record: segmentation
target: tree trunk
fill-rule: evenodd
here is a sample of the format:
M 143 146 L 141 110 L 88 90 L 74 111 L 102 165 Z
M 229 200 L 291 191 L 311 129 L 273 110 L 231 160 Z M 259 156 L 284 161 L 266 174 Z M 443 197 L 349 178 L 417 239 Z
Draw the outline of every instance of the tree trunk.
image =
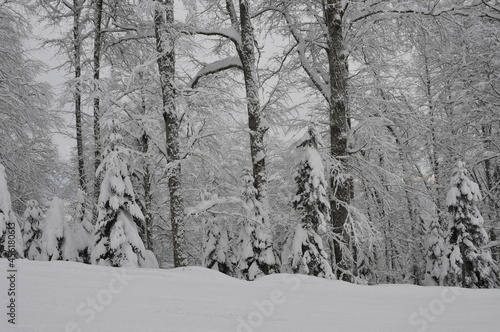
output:
M 174 17 L 174 0 L 157 0 L 163 6 L 163 10 L 156 10 L 154 19 L 155 23 L 155 29 L 156 45 L 158 53 L 158 60 L 157 60 L 159 71 L 163 105 L 163 118 L 165 123 L 166 135 L 166 149 L 168 165 L 168 183 L 170 202 L 170 213 L 173 245 L 174 267 L 187 266 L 186 247 L 184 233 L 184 223 L 183 202 L 181 192 L 181 166 L 179 156 L 179 132 L 180 120 L 177 113 L 175 101 L 176 93 L 174 84 L 175 66 L 174 33 L 173 29 Z
M 239 0 L 241 32 L 241 45 L 237 46 L 237 50 L 242 63 L 246 92 L 248 118 L 249 122 L 251 155 L 254 183 L 257 193 L 256 198 L 262 205 L 263 210 L 262 216 L 266 223 L 268 220 L 268 208 L 269 208 L 267 187 L 268 185 L 266 171 L 266 153 L 264 140 L 268 127 L 264 120 L 260 105 L 258 93 L 259 88 L 257 74 L 254 46 L 255 44 L 253 27 L 251 22 L 251 18 L 249 4 L 247 0 Z
M 342 23 L 343 10 L 342 5 L 340 0 L 327 0 L 325 8 L 325 21 L 327 27 L 328 60 L 329 66 L 330 88 L 331 93 L 329 102 L 330 148 L 330 152 L 332 157 L 339 160 L 343 168 L 334 172 L 331 176 L 331 184 L 334 194 L 331 200 L 331 222 L 333 227 L 333 231 L 340 237 L 344 238 L 346 245 L 350 242 L 344 231 L 344 226 L 348 217 L 348 212 L 346 206 L 350 203 L 352 195 L 352 181 L 347 179 L 340 180 L 341 172 L 346 172 L 348 168 L 347 155 L 348 116 L 347 83 L 348 72 L 347 59 L 347 53 L 344 46 Z M 337 241 L 333 241 L 333 248 L 335 259 L 334 266 L 338 267 L 336 272 L 338 277 L 342 276 L 340 270 L 346 271 L 350 269 L 350 262 L 343 260 L 340 245 Z M 344 274 L 344 279 L 349 279 Z
M 82 48 L 81 43 L 81 34 L 80 19 L 83 1 L 73 0 L 73 18 L 74 22 L 73 31 L 73 59 L 75 83 L 74 101 L 75 101 L 76 136 L 77 144 L 77 156 L 79 180 L 79 184 L 82 191 L 86 192 L 87 186 L 86 188 L 87 183 L 86 178 L 83 151 L 82 121 L 80 81 L 81 73 L 81 52 Z
M 151 210 L 152 200 L 151 185 L 153 178 L 150 169 L 150 163 L 148 159 L 148 156 L 150 148 L 150 138 L 145 129 L 139 141 L 140 147 L 144 157 L 143 182 L 144 197 L 143 198 L 144 202 L 143 207 L 144 220 L 143 229 L 143 239 L 146 249 L 153 250 L 152 233 L 152 219 Z M 143 116 L 145 117 L 147 112 L 145 93 L 145 87 L 144 74 L 139 72 L 139 77 L 142 83 L 141 88 L 142 93 L 141 100 L 141 111 Z
M 97 173 L 97 170 L 101 162 L 101 149 L 100 120 L 101 116 L 100 107 L 100 101 L 99 92 L 100 88 L 99 84 L 100 74 L 101 46 L 102 48 L 101 35 L 101 28 L 103 5 L 103 0 L 95 0 L 94 34 L 93 66 L 94 76 L 94 91 L 95 95 L 93 103 L 94 121 L 93 133 L 94 137 L 94 174 L 95 178 L 94 185 L 94 217 L 96 218 L 97 209 L 96 208 L 100 192 L 100 177 Z

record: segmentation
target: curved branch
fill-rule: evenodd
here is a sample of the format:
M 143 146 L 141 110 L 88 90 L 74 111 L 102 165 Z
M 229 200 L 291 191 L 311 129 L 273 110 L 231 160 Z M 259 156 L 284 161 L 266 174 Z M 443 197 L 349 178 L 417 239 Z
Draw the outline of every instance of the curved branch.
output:
M 199 81 L 202 77 L 220 72 L 228 69 L 235 68 L 242 69 L 242 64 L 240 58 L 237 56 L 224 59 L 213 62 L 214 63 L 207 64 L 192 78 L 188 85 L 193 89 L 194 89 Z

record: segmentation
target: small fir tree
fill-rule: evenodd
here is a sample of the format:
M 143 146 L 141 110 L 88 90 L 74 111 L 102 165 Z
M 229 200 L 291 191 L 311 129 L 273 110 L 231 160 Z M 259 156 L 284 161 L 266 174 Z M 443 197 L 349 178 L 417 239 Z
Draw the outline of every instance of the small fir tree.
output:
M 203 255 L 203 265 L 208 268 L 216 270 L 228 275 L 232 276 L 234 273 L 235 260 L 230 245 L 230 241 L 227 230 L 214 218 L 210 219 L 204 219 L 203 221 L 206 231 L 206 238 L 204 242 Z
M 42 249 L 42 233 L 44 227 L 43 222 L 43 211 L 39 206 L 38 201 L 34 200 L 29 200 L 26 205 L 27 206 L 23 216 L 25 220 L 23 231 L 24 253 L 25 257 L 31 260 L 40 260 Z
M 444 278 L 449 268 L 449 264 L 445 254 L 446 252 L 446 245 L 442 227 L 439 222 L 439 218 L 432 218 L 428 227 L 426 263 L 426 271 L 424 277 L 423 284 L 427 286 L 439 286 L 443 285 Z
M 73 234 L 66 220 L 66 215 L 64 203 L 60 198 L 54 197 L 46 214 L 45 223 L 42 235 L 42 249 L 40 257 L 42 260 L 53 261 L 57 260 L 76 261 L 77 255 L 73 240 Z
M 246 169 L 243 174 L 244 188 L 242 193 L 244 206 L 246 213 L 246 217 L 243 223 L 239 236 L 237 254 L 237 276 L 242 279 L 253 280 L 260 276 L 277 272 L 276 260 L 273 248 L 272 239 L 270 228 L 265 221 L 263 217 L 262 208 L 259 202 L 256 198 L 257 191 L 254 186 L 253 176 L 251 174 L 251 170 Z
M 323 247 L 323 242 L 318 232 L 326 232 L 326 221 L 329 217 L 330 207 L 326 191 L 327 185 L 324 173 L 324 168 L 321 157 L 318 152 L 318 148 L 322 145 L 321 138 L 314 125 L 311 125 L 297 146 L 302 150 L 302 157 L 298 167 L 295 179 L 297 186 L 297 193 L 292 203 L 295 210 L 299 212 L 301 216 L 300 224 L 296 228 L 292 239 L 288 241 L 286 255 L 288 264 L 294 273 L 300 273 L 323 277 L 329 279 L 335 278 Z
M 119 267 L 124 266 L 131 266 L 138 267 L 147 265 L 145 255 L 146 250 L 138 232 L 137 226 L 133 219 L 144 221 L 144 216 L 136 201 L 135 194 L 129 174 L 130 150 L 125 147 L 122 142 L 120 120 L 117 116 L 106 121 L 105 124 L 110 133 L 105 142 L 104 159 L 98 171 L 104 173 L 100 189 L 98 217 L 95 228 L 94 250 L 92 251 L 91 260 L 93 264 Z
M 357 270 L 358 282 L 361 284 L 377 284 L 377 276 L 373 269 L 375 258 L 374 253 L 376 249 L 372 244 L 368 244 L 365 248 L 360 248 L 357 253 Z
M 79 189 L 77 193 L 77 202 L 73 226 L 75 246 L 78 253 L 78 261 L 89 264 L 90 262 L 90 255 L 93 243 L 93 233 L 94 227 L 91 222 L 92 212 L 88 207 L 90 203 L 87 201 L 85 192 Z
M 479 187 L 475 182 L 468 178 L 468 172 L 463 162 L 459 161 L 454 170 L 451 180 L 451 188 L 448 192 L 446 202 L 451 218 L 449 226 L 449 233 L 447 237 L 447 257 L 449 261 L 449 270 L 446 276 L 446 283 L 449 285 L 460 285 L 467 288 L 491 288 L 495 286 L 495 281 L 492 268 L 493 262 L 491 256 L 491 252 L 487 249 L 480 248 L 489 242 L 488 236 L 483 226 L 483 219 L 478 208 L 478 204 L 482 199 Z
M 23 257 L 23 241 L 20 228 L 16 216 L 12 210 L 11 198 L 8 189 L 4 165 L 0 164 L 0 258 L 12 258 L 10 257 L 18 258 Z

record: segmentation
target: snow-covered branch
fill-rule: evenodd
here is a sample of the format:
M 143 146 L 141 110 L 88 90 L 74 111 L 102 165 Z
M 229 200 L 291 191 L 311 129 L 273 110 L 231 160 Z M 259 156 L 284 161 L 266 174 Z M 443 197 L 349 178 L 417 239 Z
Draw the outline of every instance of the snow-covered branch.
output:
M 321 77 L 316 70 L 312 67 L 307 58 L 305 48 L 306 50 L 306 41 L 300 33 L 296 28 L 288 9 L 284 9 L 282 12 L 291 33 L 297 43 L 297 52 L 302 66 L 311 80 L 313 84 L 320 92 L 327 101 L 331 100 L 330 99 L 330 89 L 329 85 L 324 82 Z
M 190 216 L 196 216 L 204 212 L 217 205 L 224 204 L 229 204 L 240 203 L 242 199 L 235 197 L 220 197 L 216 194 L 213 194 L 210 199 L 199 202 L 196 206 L 186 207 L 184 211 L 185 215 Z
M 202 77 L 220 72 L 228 69 L 235 68 L 242 69 L 242 64 L 240 59 L 238 56 L 235 56 L 220 60 L 219 60 L 209 64 L 205 64 L 203 68 L 192 78 L 188 85 L 190 88 L 195 88 L 197 84 Z
M 193 34 L 197 34 L 211 36 L 218 36 L 223 37 L 229 39 L 235 43 L 235 44 L 240 45 L 241 43 L 241 39 L 240 35 L 237 30 L 231 27 L 229 28 L 217 29 L 213 30 L 209 29 L 197 29 L 190 31 L 186 33 Z

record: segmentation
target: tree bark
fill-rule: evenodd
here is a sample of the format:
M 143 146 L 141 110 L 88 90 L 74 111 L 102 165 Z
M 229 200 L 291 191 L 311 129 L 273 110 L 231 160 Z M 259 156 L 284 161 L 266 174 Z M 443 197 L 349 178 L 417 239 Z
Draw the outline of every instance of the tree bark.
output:
M 156 46 L 158 53 L 158 60 L 157 60 L 159 71 L 163 105 L 163 116 L 166 132 L 166 149 L 168 165 L 168 184 L 170 200 L 170 213 L 173 245 L 174 267 L 187 266 L 186 246 L 184 234 L 184 224 L 183 201 L 181 193 L 181 167 L 179 155 L 179 132 L 180 120 L 177 113 L 175 101 L 176 93 L 174 84 L 175 66 L 174 33 L 173 29 L 174 17 L 174 0 L 157 0 L 164 7 L 160 10 L 156 10 L 154 19 L 155 27 Z
M 81 99 L 81 86 L 80 82 L 81 72 L 81 52 L 82 48 L 81 41 L 81 35 L 80 18 L 84 1 L 78 0 L 73 0 L 73 53 L 73 59 L 75 83 L 75 90 L 74 94 L 75 110 L 77 151 L 77 156 L 79 180 L 79 184 L 82 191 L 86 192 L 87 188 L 87 182 L 85 172 L 85 166 L 83 152 L 82 122 Z
M 264 120 L 260 104 L 258 93 L 259 86 L 258 81 L 254 45 L 255 45 L 254 34 L 251 18 L 249 3 L 247 0 L 239 0 L 240 18 L 240 28 L 241 44 L 235 43 L 238 54 L 241 60 L 244 76 L 247 104 L 248 124 L 250 132 L 250 143 L 252 166 L 254 181 L 254 186 L 257 191 L 256 199 L 262 204 L 262 217 L 267 223 L 269 206 L 268 197 L 268 186 L 266 170 L 266 152 L 264 140 L 268 127 Z M 227 3 L 233 24 L 237 21 L 234 15 L 234 8 L 231 1 L 227 1 Z
M 100 80 L 100 73 L 101 51 L 102 43 L 101 39 L 102 35 L 101 31 L 103 27 L 101 27 L 103 7 L 103 0 L 95 0 L 94 33 L 94 38 L 93 62 L 94 82 L 94 91 L 95 95 L 93 102 L 94 124 L 93 128 L 94 132 L 94 174 L 95 178 L 94 185 L 94 206 L 97 206 L 97 204 L 100 192 L 100 177 L 97 173 L 97 170 L 101 162 L 101 146 L 100 123 L 101 114 L 100 109 L 100 99 L 99 95 L 100 85 L 99 78 Z M 98 209 L 94 208 L 94 217 L 98 217 L 95 215 L 97 210 Z
M 347 179 L 340 180 L 341 172 L 348 170 L 347 155 L 347 137 L 349 128 L 348 119 L 347 82 L 348 75 L 347 52 L 344 46 L 342 22 L 342 18 L 344 13 L 342 7 L 342 1 L 338 0 L 327 0 L 325 5 L 324 12 L 325 21 L 327 27 L 328 60 L 329 66 L 330 88 L 329 113 L 330 135 L 330 152 L 332 157 L 340 161 L 342 169 L 331 175 L 331 184 L 334 194 L 331 200 L 331 222 L 333 227 L 333 231 L 340 237 L 344 238 L 347 245 L 350 241 L 344 231 L 344 226 L 348 217 L 348 211 L 346 206 L 350 204 L 352 193 L 352 182 Z M 339 243 L 333 240 L 333 248 L 335 260 L 334 265 L 340 267 L 337 270 L 337 277 L 341 277 L 341 270 L 350 270 L 350 264 L 343 259 Z M 344 280 L 348 277 L 344 275 Z

